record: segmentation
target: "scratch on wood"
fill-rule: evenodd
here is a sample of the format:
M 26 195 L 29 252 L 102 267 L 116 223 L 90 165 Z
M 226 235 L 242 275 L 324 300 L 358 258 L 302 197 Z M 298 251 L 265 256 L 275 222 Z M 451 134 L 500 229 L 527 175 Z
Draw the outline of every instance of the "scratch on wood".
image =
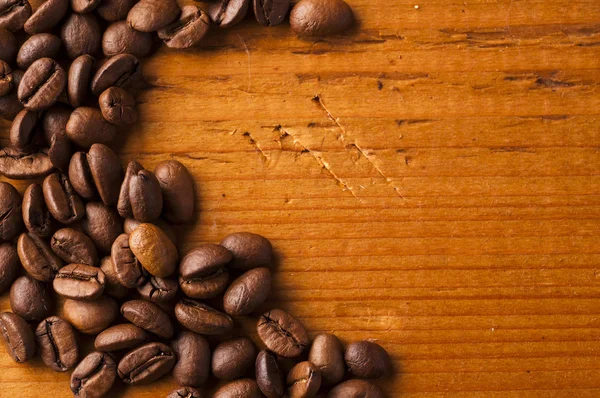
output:
M 254 146 L 257 150 L 262 156 L 263 160 L 266 162 L 270 160 L 270 156 L 269 156 L 264 152 L 260 146 L 260 145 L 252 136 L 249 132 L 244 132 L 242 135 L 247 138 L 249 143 Z
M 346 132 L 345 128 L 341 125 L 338 119 L 334 117 L 327 107 L 326 107 L 320 94 L 318 94 L 314 96 L 312 100 L 316 103 L 321 107 L 328 117 L 330 119 L 339 127 L 342 132 L 338 137 L 339 140 L 344 141 Z
M 248 87 L 247 91 L 250 92 L 251 84 L 251 54 L 247 45 L 243 38 L 238 34 L 236 34 L 242 43 L 246 52 L 248 60 Z
M 536 85 L 553 89 L 558 88 L 560 88 L 571 87 L 575 85 L 574 83 L 566 82 L 555 80 L 548 78 L 538 78 L 535 82 Z

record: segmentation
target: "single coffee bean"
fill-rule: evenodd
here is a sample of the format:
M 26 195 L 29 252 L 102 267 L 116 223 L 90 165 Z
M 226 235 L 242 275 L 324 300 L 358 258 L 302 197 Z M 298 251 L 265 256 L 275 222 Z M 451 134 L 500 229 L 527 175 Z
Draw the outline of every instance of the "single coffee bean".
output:
M 0 174 L 12 179 L 20 180 L 27 179 L 32 179 L 47 176 L 55 169 L 48 155 L 48 149 L 42 149 L 37 152 L 29 154 L 24 154 L 13 148 L 5 148 L 0 151 Z
M 141 32 L 153 32 L 161 29 L 167 26 L 177 18 L 180 12 L 180 8 L 175 0 L 141 0 L 132 7 L 127 16 L 127 22 L 132 28 Z
M 37 236 L 32 234 L 22 233 L 17 242 L 18 255 L 22 265 L 29 274 L 38 281 L 45 282 L 50 282 L 58 271 L 63 265 L 60 259 L 56 256 L 47 243 Z
M 229 382 L 221 387 L 214 393 L 213 398 L 261 398 L 262 396 L 261 392 L 255 380 L 247 378 Z
M 118 200 L 117 207 L 119 213 L 121 217 L 126 218 L 133 217 L 133 212 L 131 206 L 129 191 L 129 183 L 134 175 L 137 175 L 138 172 L 144 170 L 143 166 L 136 161 L 130 161 L 128 164 L 123 182 L 121 186 Z M 127 231 L 128 234 L 134 230 L 132 229 L 131 231 Z
M 144 223 L 134 230 L 129 236 L 129 245 L 132 252 L 146 270 L 151 274 L 158 277 L 166 277 L 172 274 L 175 270 L 179 257 L 177 249 L 173 243 L 161 229 L 152 224 Z
M 260 235 L 247 232 L 240 232 L 228 235 L 221 241 L 221 245 L 228 249 L 233 254 L 233 260 L 230 266 L 237 269 L 244 270 L 248 270 L 259 267 L 268 267 L 272 261 L 272 246 L 269 240 Z
M 63 23 L 60 32 L 61 39 L 69 57 L 73 60 L 84 54 L 94 54 L 100 49 L 101 43 L 102 31 L 98 21 L 94 14 L 89 13 L 85 14 L 72 13 Z
M 6 242 L 4 243 L 0 243 L 0 294 L 4 293 L 11 285 L 17 276 L 18 276 L 21 269 L 17 250 L 15 245 L 11 243 Z
M 95 58 L 88 54 L 83 54 L 75 59 L 71 64 L 68 73 L 67 93 L 69 102 L 73 107 L 77 108 L 83 106 L 90 90 L 89 89 L 94 70 L 95 62 Z
M 108 26 L 103 35 L 102 42 L 102 49 L 106 57 L 111 57 L 120 54 L 130 54 L 138 58 L 142 58 L 149 55 L 153 46 L 153 39 L 151 34 L 135 30 L 129 26 L 128 21 L 119 21 Z
M 222 246 L 213 244 L 203 244 L 191 250 L 181 261 L 179 271 L 180 273 L 179 280 L 182 290 L 188 297 L 202 299 L 206 299 L 215 297 L 221 294 L 227 286 L 229 278 L 229 273 L 225 266 L 231 261 L 232 257 L 231 253 Z
M 87 159 L 90 171 L 97 191 L 103 203 L 108 206 L 116 205 L 118 200 L 119 190 L 124 177 L 119 157 L 108 147 L 102 144 L 93 144 L 88 152 Z
M 326 386 L 330 386 L 338 384 L 344 378 L 345 370 L 345 366 L 342 342 L 333 334 L 324 333 L 316 336 L 313 341 L 312 345 L 309 352 L 309 361 L 315 365 L 320 371 L 322 378 L 322 384 Z
M 105 277 L 103 271 L 97 267 L 83 264 L 70 264 L 60 269 L 53 281 L 53 288 L 58 294 L 64 297 L 77 300 L 94 300 L 101 296 L 104 291 L 105 285 Z
M 177 358 L 177 362 L 173 369 L 173 377 L 178 384 L 194 387 L 198 387 L 202 385 L 207 381 L 210 370 L 210 366 L 211 350 L 209 344 L 205 338 L 195 333 L 183 330 L 171 344 Z
M 89 165 L 87 154 L 84 152 L 77 152 L 70 158 L 68 173 L 70 182 L 77 193 L 83 198 L 87 200 L 97 199 L 98 195 Z
M 173 228 L 166 222 L 162 219 L 158 219 L 153 222 L 154 224 L 163 230 L 170 240 L 175 244 L 177 244 L 177 237 L 175 232 Z M 124 223 L 124 227 L 125 233 L 130 234 L 138 227 L 142 224 L 142 223 L 132 218 L 126 218 Z
M 27 321 L 39 321 L 50 315 L 52 308 L 52 302 L 45 285 L 28 275 L 17 278 L 14 282 L 10 290 L 10 303 L 12 312 L 20 316 Z
M 250 0 L 219 0 L 209 4 L 208 12 L 213 22 L 222 28 L 227 28 L 235 25 L 242 21 L 246 15 L 249 6 Z
M 248 271 L 233 281 L 225 293 L 223 300 L 225 311 L 232 316 L 243 316 L 248 315 L 258 308 L 266 299 L 270 291 L 271 285 L 271 273 L 268 268 L 261 267 Z
M 155 302 L 166 302 L 175 298 L 178 290 L 178 283 L 176 279 L 170 278 L 159 278 L 151 275 L 142 285 L 137 287 L 138 292 L 142 298 Z
M 129 184 L 129 200 L 134 218 L 139 221 L 145 223 L 151 222 L 155 220 L 160 216 L 163 206 L 163 196 L 159 182 L 152 172 L 146 170 L 142 170 L 130 177 Z
M 376 385 L 366 380 L 352 379 L 341 383 L 334 387 L 328 394 L 328 398 L 383 398 L 386 396 L 381 389 Z
M 154 173 L 159 181 L 163 192 L 164 207 L 163 208 L 163 217 L 168 221 L 178 224 L 189 222 L 192 219 L 194 210 L 194 186 L 192 176 L 184 165 L 177 161 L 173 160 L 167 160 L 159 163 L 155 168 Z
M 343 0 L 301 0 L 293 8 L 290 15 L 290 26 L 295 33 L 301 36 L 323 36 L 336 34 L 345 30 L 351 26 L 354 21 L 353 12 L 349 5 Z
M 167 398 L 202 398 L 203 396 L 200 390 L 190 387 L 179 387 L 181 388 L 171 391 L 167 396 Z
M 12 32 L 15 32 L 23 28 L 26 21 L 31 15 L 32 11 L 30 3 L 26 0 L 0 0 L 0 28 L 6 29 Z
M 152 342 L 141 346 L 127 353 L 121 360 L 118 365 L 118 375 L 126 384 L 138 384 L 149 383 L 157 380 L 168 373 L 173 367 L 176 361 L 175 355 L 170 347 L 162 343 Z
M 378 344 L 368 341 L 360 341 L 349 344 L 346 348 L 344 358 L 349 372 L 354 375 L 363 378 L 378 378 L 384 376 L 390 372 L 391 366 L 391 360 L 387 352 Z
M 127 91 L 118 87 L 110 87 L 100 95 L 99 100 L 100 109 L 105 119 L 111 123 L 120 126 L 133 124 L 133 123 L 137 122 L 138 116 L 137 112 L 135 108 L 136 104 L 134 97 Z
M 21 211 L 21 197 L 17 190 L 9 182 L 0 182 L 0 242 L 13 240 L 23 229 L 23 223 Z
M 136 2 L 136 0 L 102 0 L 99 5 L 96 9 L 96 11 L 100 17 L 107 21 L 112 22 L 118 21 L 126 19 L 127 15 L 129 11 L 133 6 Z
M 71 115 L 66 127 L 67 136 L 76 144 L 84 148 L 90 148 L 94 143 L 98 143 L 107 145 L 111 143 L 116 134 L 116 130 L 114 126 L 106 121 L 99 109 L 88 107 L 80 107 L 75 109 Z
M 263 394 L 268 398 L 282 398 L 285 394 L 285 384 L 283 371 L 280 366 L 276 355 L 272 352 L 268 350 L 263 350 L 258 353 L 255 364 L 256 376 L 256 380 L 259 387 Z
M 98 253 L 107 254 L 111 252 L 112 244 L 123 231 L 122 220 L 114 209 L 98 202 L 90 202 L 86 204 L 86 216 L 83 220 L 81 225 L 84 233 L 90 237 L 100 252 Z
M 121 234 L 114 240 L 111 250 L 111 258 L 114 265 L 115 274 L 119 282 L 124 286 L 128 288 L 134 288 L 143 284 L 146 280 L 146 274 L 140 263 L 131 250 L 129 244 L 129 235 L 125 234 Z
M 23 71 L 18 69 L 12 71 L 13 79 L 13 87 L 12 91 L 8 94 L 0 97 L 0 116 L 8 120 L 13 120 L 16 115 L 23 109 L 23 104 L 19 101 L 17 93 L 20 82 L 24 73 Z
M 24 108 L 14 119 L 10 129 L 10 143 L 13 148 L 23 153 L 30 153 L 40 142 L 41 134 L 39 134 L 41 129 L 41 123 L 38 112 L 29 111 Z
M 95 349 L 101 351 L 108 351 L 108 352 L 134 348 L 150 340 L 149 335 L 142 329 L 132 324 L 119 324 L 111 327 L 101 332 L 96 338 L 94 344 Z
M 55 219 L 64 224 L 69 224 L 81 219 L 85 214 L 85 208 L 81 199 L 77 194 L 66 176 L 61 173 L 54 173 L 45 178 L 43 184 L 43 192 L 46 204 L 50 212 Z
M 131 86 L 134 81 L 138 79 L 141 74 L 141 67 L 138 59 L 134 56 L 130 54 L 119 54 L 109 59 L 98 69 L 93 78 L 91 84 L 91 90 L 94 95 L 98 96 L 107 89 L 113 86 L 125 88 Z
M 142 300 L 131 300 L 124 303 L 121 307 L 121 312 L 124 317 L 133 324 L 158 336 L 165 339 L 170 339 L 173 335 L 173 325 L 167 313 L 160 307 L 154 303 Z
M 69 264 L 85 264 L 91 266 L 96 266 L 98 262 L 98 255 L 97 250 L 91 239 L 83 233 L 77 230 L 70 228 L 62 228 L 55 232 L 51 239 L 51 248 L 62 260 Z
M 25 320 L 19 316 L 15 314 L 3 311 L 0 315 L 0 328 L 2 337 L 8 353 L 13 360 L 18 363 L 26 362 L 34 356 L 36 349 L 36 344 L 33 332 Z
M 100 269 L 104 272 L 106 281 L 105 289 L 105 293 L 114 298 L 119 299 L 123 299 L 128 293 L 128 289 L 119 282 L 114 266 L 114 264 L 110 256 L 102 258 Z
M 275 26 L 281 24 L 284 20 L 288 12 L 290 5 L 290 0 L 253 0 L 254 13 L 257 20 L 262 26 Z
M 321 376 L 317 367 L 308 361 L 304 361 L 297 364 L 291 369 L 287 376 L 286 382 L 288 387 L 288 394 L 290 398 L 299 398 L 314 397 L 318 391 L 321 385 Z
M 71 144 L 66 135 L 53 135 L 50 142 L 50 147 L 48 151 L 48 156 L 53 166 L 62 171 L 66 171 L 72 154 L 72 149 Z
M 37 60 L 45 57 L 54 59 L 57 56 L 62 44 L 60 39 L 55 35 L 47 33 L 40 33 L 32 36 L 26 41 L 22 45 L 17 55 L 17 65 L 22 69 L 26 69 L 34 63 Z
M 71 0 L 71 6 L 74 12 L 81 14 L 89 13 L 90 12 L 97 8 L 98 6 L 101 2 L 101 0 Z
M 194 5 L 186 5 L 181 8 L 181 13 L 179 18 L 164 28 L 158 31 L 158 35 L 169 48 L 184 49 L 197 45 L 208 32 L 210 24 L 210 17 L 201 9 Z
M 5 62 L 10 63 L 14 62 L 17 53 L 18 47 L 18 43 L 16 38 L 14 34 L 8 30 L 0 27 L 0 59 L 4 60 Z
M 233 320 L 228 315 L 217 310 L 201 302 L 189 299 L 182 299 L 175 305 L 175 315 L 180 324 L 190 330 L 203 335 L 223 335 L 229 333 L 233 327 Z
M 307 332 L 303 325 L 294 317 L 282 310 L 278 309 L 273 309 L 261 315 L 258 321 L 257 328 L 259 337 L 268 349 L 285 358 L 294 358 L 300 356 L 310 342 Z
M 254 365 L 257 353 L 256 348 L 250 339 L 244 337 L 240 337 L 225 341 L 219 344 L 213 352 L 212 359 L 212 374 L 219 379 L 226 380 L 233 380 L 246 376 Z
M 96 301 L 84 301 L 68 299 L 64 300 L 63 312 L 66 319 L 80 332 L 86 334 L 96 334 L 108 328 L 108 326 L 114 322 L 118 315 L 118 305 L 112 298 L 105 296 L 101 296 Z
M 58 104 L 45 111 L 41 119 L 42 123 L 42 129 L 46 140 L 49 144 L 54 136 L 59 136 L 66 137 L 66 126 L 72 112 L 72 108 L 62 104 Z
M 24 25 L 24 29 L 26 33 L 33 35 L 38 33 L 47 32 L 57 25 L 66 14 L 69 4 L 69 0 L 45 0 L 26 21 Z
M 115 359 L 109 354 L 102 352 L 92 352 L 85 357 L 74 370 L 71 376 L 70 386 L 75 398 L 99 398 L 108 392 L 114 384 L 117 375 Z
M 13 86 L 13 79 L 12 70 L 8 63 L 0 59 L 0 97 L 6 95 L 12 90 Z
M 41 356 L 44 363 L 55 371 L 60 372 L 64 372 L 78 365 L 79 352 L 77 340 L 72 326 L 65 320 L 56 316 L 52 316 L 45 319 L 37 326 L 35 334 Z
M 41 58 L 32 63 L 23 76 L 18 89 L 18 98 L 25 108 L 32 111 L 39 111 L 48 108 L 54 104 L 63 91 L 66 85 L 66 74 L 63 68 L 55 61 L 49 58 Z

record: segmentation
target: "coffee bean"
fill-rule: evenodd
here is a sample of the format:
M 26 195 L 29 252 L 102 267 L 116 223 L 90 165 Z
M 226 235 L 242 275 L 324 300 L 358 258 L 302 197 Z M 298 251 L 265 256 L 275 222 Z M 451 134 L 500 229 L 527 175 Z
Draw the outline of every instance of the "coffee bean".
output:
M 5 148 L 0 151 L 0 174 L 12 179 L 20 180 L 25 179 L 32 179 L 46 176 L 52 172 L 54 168 L 49 158 L 47 149 L 42 149 L 38 152 L 30 154 L 24 154 L 12 148 Z
M 125 234 L 121 234 L 114 240 L 111 250 L 111 258 L 114 265 L 115 275 L 120 283 L 128 288 L 134 288 L 143 284 L 146 280 L 146 275 L 140 263 L 132 252 L 129 246 L 129 235 Z
M 68 175 L 69 173 L 69 179 L 76 192 L 82 197 L 87 200 L 91 200 L 97 198 L 98 196 L 89 165 L 86 153 L 84 152 L 76 152 L 72 157 L 69 164 Z
M 210 25 L 210 17 L 203 10 L 196 6 L 192 5 L 186 5 L 181 8 L 181 13 L 178 19 L 164 28 L 158 31 L 158 35 L 168 47 L 172 48 L 181 49 L 189 48 L 198 44 L 207 33 Z
M 346 348 L 344 358 L 349 372 L 354 375 L 363 378 L 378 378 L 384 376 L 390 372 L 391 366 L 391 360 L 387 352 L 378 344 L 368 341 L 360 341 L 349 344 Z
M 50 282 L 58 271 L 63 265 L 60 259 L 53 252 L 48 244 L 37 236 L 32 234 L 22 233 L 17 242 L 18 255 L 22 265 L 29 274 L 38 281 L 45 282 Z
M 23 229 L 23 223 L 21 211 L 21 197 L 17 190 L 9 182 L 0 182 L 0 242 L 13 240 Z
M 206 304 L 193 300 L 183 298 L 175 305 L 175 315 L 180 324 L 194 332 L 205 335 L 223 335 L 229 333 L 233 327 L 233 321 L 228 315 L 217 310 Z
M 152 222 L 166 233 L 168 238 L 175 244 L 177 244 L 177 239 L 176 234 L 173 228 L 166 222 L 162 219 L 158 219 Z M 127 234 L 131 234 L 137 227 L 142 224 L 142 223 L 132 218 L 126 218 L 124 225 L 124 229 Z
M 24 27 L 25 32 L 32 35 L 35 34 L 49 31 L 60 22 L 60 21 L 66 14 L 69 4 L 69 0 L 45 0 L 25 22 Z
M 290 6 L 290 0 L 253 0 L 254 13 L 257 20 L 262 26 L 275 26 L 280 24 L 284 21 Z
M 101 296 L 105 287 L 105 276 L 100 268 L 83 264 L 69 264 L 59 270 L 53 281 L 53 289 L 60 295 L 67 298 L 86 301 L 90 300 L 94 300 Z
M 181 387 L 181 388 L 171 391 L 167 396 L 167 398 L 202 398 L 203 396 L 200 390 L 190 387 Z
M 25 109 L 18 113 L 13 122 L 10 129 L 10 143 L 13 148 L 23 153 L 28 153 L 32 151 L 35 145 L 39 144 L 40 138 L 41 123 L 38 112 L 33 112 Z
M 46 204 L 50 212 L 55 219 L 64 224 L 69 224 L 81 219 L 85 214 L 85 208 L 81 199 L 77 194 L 66 176 L 61 173 L 54 173 L 45 178 L 43 184 L 43 192 Z
M 366 380 L 354 379 L 352 380 L 348 380 L 339 384 L 329 392 L 328 398 L 385 398 L 383 391 L 376 385 Z
M 130 54 L 138 58 L 142 58 L 149 55 L 153 46 L 153 38 L 151 34 L 135 30 L 129 26 L 128 21 L 118 21 L 108 26 L 103 35 L 102 42 L 102 49 L 105 56 L 110 57 L 120 54 Z
M 72 326 L 65 320 L 56 316 L 52 316 L 45 319 L 37 326 L 35 334 L 41 356 L 44 363 L 55 371 L 60 372 L 64 372 L 72 368 L 77 364 L 79 356 L 79 352 L 77 340 Z
M 87 157 L 90 171 L 97 191 L 103 203 L 108 206 L 112 206 L 117 204 L 119 193 L 119 189 L 124 177 L 122 168 L 119 157 L 109 148 L 102 144 L 93 144 L 90 148 Z
M 78 57 L 72 62 L 68 72 L 68 76 L 67 93 L 70 104 L 75 108 L 83 106 L 88 95 L 90 90 L 89 89 L 94 70 L 95 62 L 95 58 L 87 53 Z
M 141 32 L 153 32 L 161 29 L 167 26 L 177 18 L 180 12 L 180 8 L 175 0 L 141 0 L 132 7 L 127 16 L 127 21 L 132 28 Z
M 12 32 L 15 32 L 23 28 L 25 22 L 31 15 L 32 11 L 30 3 L 26 0 L 0 0 L 0 28 L 6 29 Z
M 90 12 L 97 8 L 98 6 L 101 2 L 101 0 L 71 0 L 71 6 L 74 12 L 81 14 L 85 14 Z
M 256 376 L 256 380 L 259 387 L 263 394 L 268 398 L 282 398 L 285 394 L 285 388 L 283 371 L 280 366 L 276 355 L 272 352 L 268 350 L 263 350 L 258 353 L 255 364 Z
M 0 27 L 0 59 L 4 60 L 5 62 L 10 63 L 14 62 L 17 53 L 18 47 L 18 43 L 16 38 L 14 34 L 8 30 Z
M 117 207 L 120 216 L 124 218 L 133 217 L 133 212 L 131 206 L 129 191 L 129 183 L 132 177 L 140 171 L 144 169 L 142 165 L 135 161 L 130 161 L 127 167 L 124 179 L 120 189 L 119 197 Z M 132 232 L 133 228 L 131 231 L 127 231 L 128 234 Z M 127 223 L 125 227 L 127 228 Z
M 233 256 L 233 260 L 230 267 L 242 270 L 248 270 L 259 267 L 268 267 L 272 261 L 272 246 L 268 239 L 256 234 L 245 232 L 241 232 L 228 235 L 220 243 L 231 252 Z
M 233 26 L 242 21 L 246 15 L 249 6 L 250 0 L 219 0 L 208 5 L 208 13 L 215 24 L 222 28 L 227 28 Z
M 301 0 L 293 8 L 290 15 L 290 26 L 295 33 L 301 36 L 323 36 L 336 34 L 345 30 L 351 26 L 354 21 L 353 12 L 349 5 L 343 0 Z
M 104 119 L 99 109 L 88 107 L 79 107 L 74 110 L 71 115 L 66 127 L 67 136 L 76 144 L 84 148 L 90 148 L 93 144 L 98 143 L 107 145 L 111 143 L 116 133 L 115 127 Z
M 270 291 L 271 285 L 271 273 L 268 268 L 261 267 L 248 271 L 233 281 L 225 293 L 223 300 L 225 311 L 232 316 L 243 316 L 248 315 L 260 306 L 266 299 Z
M 173 160 L 167 160 L 159 163 L 155 168 L 154 173 L 159 181 L 163 192 L 164 207 L 163 208 L 163 217 L 168 221 L 178 224 L 189 222 L 192 219 L 194 210 L 194 186 L 192 176 L 184 165 L 177 161 Z
M 92 352 L 85 357 L 74 370 L 71 376 L 70 386 L 75 398 L 99 398 L 108 392 L 115 382 L 117 373 L 115 360 L 110 354 L 101 352 Z
M 321 385 L 321 376 L 317 367 L 308 361 L 304 361 L 297 364 L 291 369 L 287 376 L 286 382 L 288 387 L 288 394 L 290 398 L 299 398 L 314 397 L 318 391 Z
M 121 307 L 121 312 L 124 317 L 133 324 L 158 336 L 165 339 L 170 339 L 173 334 L 173 326 L 171 321 L 166 312 L 162 310 L 159 306 L 151 302 L 142 300 L 131 300 L 124 303 Z
M 315 365 L 320 371 L 322 378 L 322 384 L 326 386 L 330 386 L 338 384 L 343 378 L 345 373 L 345 365 L 343 353 L 343 346 L 339 339 L 333 334 L 324 333 L 316 336 L 313 341 L 312 345 L 309 352 L 309 361 Z
M 50 145 L 48 155 L 53 165 L 60 170 L 67 171 L 72 152 L 72 148 L 70 140 L 66 137 L 66 125 L 69 119 L 71 113 L 71 109 L 65 106 L 54 106 L 45 112 L 42 121 L 44 133 L 46 140 Z
M 173 377 L 179 385 L 185 385 L 193 387 L 198 387 L 202 385 L 207 381 L 210 370 L 210 364 L 211 352 L 209 344 L 205 338 L 195 333 L 183 330 L 171 344 L 177 358 L 177 362 L 173 369 Z
M 3 311 L 0 315 L 0 326 L 1 334 L 8 353 L 13 360 L 18 363 L 26 362 L 34 356 L 36 349 L 35 337 L 31 329 L 25 320 L 19 316 L 15 314 Z
M 20 316 L 27 321 L 39 321 L 50 315 L 52 308 L 52 302 L 49 296 L 45 285 L 28 275 L 17 278 L 14 282 L 10 290 L 10 303 L 12 312 Z
M 55 232 L 51 239 L 51 248 L 61 259 L 67 263 L 78 264 L 85 264 L 91 266 L 96 266 L 98 262 L 98 255 L 97 250 L 92 241 L 87 235 L 77 230 L 70 228 L 62 228 Z
M 1 294 L 8 289 L 19 274 L 21 269 L 17 250 L 15 245 L 11 243 L 6 242 L 4 243 L 0 243 L 0 294 Z
M 101 351 L 108 351 L 108 352 L 134 348 L 144 343 L 150 339 L 148 334 L 142 329 L 132 324 L 119 324 L 111 327 L 101 332 L 96 338 L 94 344 L 95 349 Z
M 48 108 L 54 104 L 63 91 L 66 85 L 66 74 L 63 68 L 50 58 L 42 58 L 34 61 L 24 74 L 18 89 L 18 98 L 25 108 L 32 111 L 39 111 Z
M 257 328 L 259 337 L 268 349 L 285 358 L 294 358 L 300 356 L 310 342 L 307 332 L 303 325 L 294 317 L 282 310 L 278 309 L 273 309 L 261 315 L 258 321 Z
M 133 82 L 138 79 L 141 74 L 141 67 L 138 59 L 134 56 L 130 54 L 119 54 L 109 59 L 98 69 L 93 78 L 91 84 L 91 90 L 94 95 L 98 96 L 107 89 L 113 86 L 126 88 L 132 85 Z
M 26 69 L 33 64 L 36 60 L 43 58 L 50 58 L 54 59 L 57 56 L 62 44 L 60 39 L 55 35 L 47 33 L 40 33 L 32 36 L 26 41 L 22 45 L 17 55 L 17 65 L 22 69 Z
M 98 202 L 90 202 L 86 204 L 86 216 L 83 220 L 81 225 L 84 233 L 90 237 L 100 252 L 98 253 L 107 254 L 111 252 L 112 244 L 123 231 L 122 220 L 114 209 Z
M 98 21 L 94 14 L 84 14 L 72 13 L 63 23 L 60 32 L 61 39 L 69 57 L 73 60 L 84 54 L 93 54 L 100 50 L 101 43 L 102 31 Z
M 247 378 L 233 381 L 226 384 L 221 387 L 214 393 L 213 398 L 261 398 L 262 396 L 261 392 L 256 382 L 252 379 Z
M 105 289 L 105 293 L 117 299 L 123 299 L 128 293 L 128 289 L 119 282 L 114 266 L 114 264 L 110 256 L 102 258 L 100 269 L 104 272 L 106 281 Z
M 6 95 L 12 90 L 13 86 L 13 79 L 12 70 L 8 63 L 0 59 L 0 97 Z
M 138 292 L 142 298 L 155 302 L 166 302 L 172 300 L 176 295 L 178 291 L 178 281 L 172 278 L 159 278 L 151 275 L 142 285 L 137 287 Z
M 256 355 L 256 348 L 250 339 L 244 337 L 240 337 L 225 341 L 219 344 L 213 352 L 212 359 L 212 374 L 219 379 L 230 380 L 241 378 L 247 375 L 255 363 Z
M 175 270 L 179 257 L 177 249 L 173 243 L 161 229 L 152 224 L 144 223 L 134 230 L 129 236 L 129 245 L 132 252 L 146 270 L 151 274 L 158 277 L 165 277 L 171 275 Z
M 99 98 L 99 103 L 101 111 L 105 119 L 111 123 L 120 126 L 133 124 L 137 122 L 138 116 L 137 112 L 135 108 L 136 104 L 134 97 L 127 91 L 118 87 L 110 87 L 101 94 Z
M 80 332 L 86 334 L 97 334 L 105 329 L 114 322 L 118 315 L 118 305 L 112 298 L 105 296 L 100 296 L 96 301 L 84 301 L 68 299 L 64 300 L 63 312 L 66 319 Z
M 168 373 L 174 366 L 176 359 L 172 349 L 167 345 L 156 342 L 152 342 L 139 347 L 127 353 L 121 360 L 118 365 L 118 375 L 126 384 L 138 384 L 149 383 L 157 380 Z
M 134 218 L 143 223 L 151 222 L 155 220 L 160 216 L 163 206 L 163 194 L 159 182 L 152 172 L 145 170 L 141 170 L 130 176 L 129 183 L 129 200 Z
M 136 2 L 136 0 L 102 0 L 99 5 L 96 9 L 96 11 L 100 17 L 107 21 L 112 22 L 118 21 L 126 19 L 127 15 L 129 11 L 133 6 Z
M 17 94 L 19 85 L 21 80 L 24 73 L 23 71 L 18 69 L 12 71 L 13 79 L 13 87 L 12 91 L 8 94 L 0 97 L 0 116 L 8 120 L 12 120 L 23 108 L 22 104 L 19 100 Z
M 202 299 L 206 299 L 215 297 L 222 293 L 227 286 L 229 278 L 229 273 L 225 266 L 231 261 L 232 257 L 230 252 L 222 246 L 211 244 L 205 244 L 192 249 L 181 261 L 179 269 L 180 274 L 179 280 L 182 290 L 188 297 Z

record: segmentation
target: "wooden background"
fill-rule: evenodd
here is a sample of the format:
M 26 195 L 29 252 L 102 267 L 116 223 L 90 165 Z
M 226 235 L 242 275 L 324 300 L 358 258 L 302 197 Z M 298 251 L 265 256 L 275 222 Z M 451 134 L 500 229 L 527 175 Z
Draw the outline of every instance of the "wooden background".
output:
M 375 339 L 392 354 L 397 376 L 380 382 L 391 397 L 600 397 L 600 135 L 600 2 L 596 0 L 349 0 L 361 24 L 344 36 L 315 41 L 299 41 L 286 26 L 264 29 L 249 18 L 233 30 L 215 30 L 197 51 L 178 52 L 163 48 L 143 66 L 149 87 L 139 95 L 141 123 L 126 134 L 121 152 L 124 162 L 135 158 L 149 168 L 169 157 L 185 163 L 198 181 L 198 224 L 183 230 L 182 252 L 201 242 L 217 242 L 229 232 L 244 230 L 262 234 L 272 239 L 280 260 L 269 305 L 283 307 L 301 319 L 312 334 L 333 330 L 345 342 L 366 338 Z M 57 374 L 44 367 L 39 358 L 28 365 L 14 364 L 1 348 L 0 353 L 0 397 L 69 396 L 68 374 Z M 154 386 L 119 389 L 110 397 L 160 397 L 175 386 L 168 377 Z M 1 310 L 9 309 L 6 293 L 0 300 Z M 4 143 L 9 123 L 1 122 Z M 253 319 L 242 323 L 251 331 Z

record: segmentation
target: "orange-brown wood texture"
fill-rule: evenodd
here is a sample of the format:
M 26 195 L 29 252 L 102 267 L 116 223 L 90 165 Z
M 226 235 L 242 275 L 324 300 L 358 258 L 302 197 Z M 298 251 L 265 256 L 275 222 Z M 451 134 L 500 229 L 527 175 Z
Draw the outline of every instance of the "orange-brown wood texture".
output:
M 334 331 L 344 342 L 374 338 L 391 353 L 396 370 L 394 378 L 378 381 L 391 397 L 436 397 L 600 397 L 600 1 L 593 0 L 349 0 L 360 24 L 342 36 L 310 41 L 296 39 L 287 25 L 262 29 L 251 17 L 232 30 L 214 29 L 198 50 L 175 51 L 162 48 L 143 64 L 147 87 L 138 94 L 141 123 L 124 131 L 118 146 L 124 162 L 135 158 L 150 168 L 163 159 L 176 159 L 187 165 L 197 181 L 197 223 L 180 231 L 182 253 L 201 242 L 218 242 L 224 235 L 239 230 L 261 233 L 272 240 L 278 257 L 273 290 L 267 305 L 284 308 L 302 320 L 312 334 Z M 69 397 L 69 373 L 58 374 L 44 367 L 39 358 L 26 365 L 17 365 L 0 349 L 0 397 Z M 176 385 L 167 377 L 154 385 L 131 388 L 117 387 L 110 397 L 161 397 Z M 6 145 L 9 122 L 1 122 L 2 143 Z M 254 319 L 246 319 L 241 325 L 253 334 Z M 6 293 L 0 300 L 0 310 L 10 309 Z M 15 183 L 22 193 L 27 183 Z

